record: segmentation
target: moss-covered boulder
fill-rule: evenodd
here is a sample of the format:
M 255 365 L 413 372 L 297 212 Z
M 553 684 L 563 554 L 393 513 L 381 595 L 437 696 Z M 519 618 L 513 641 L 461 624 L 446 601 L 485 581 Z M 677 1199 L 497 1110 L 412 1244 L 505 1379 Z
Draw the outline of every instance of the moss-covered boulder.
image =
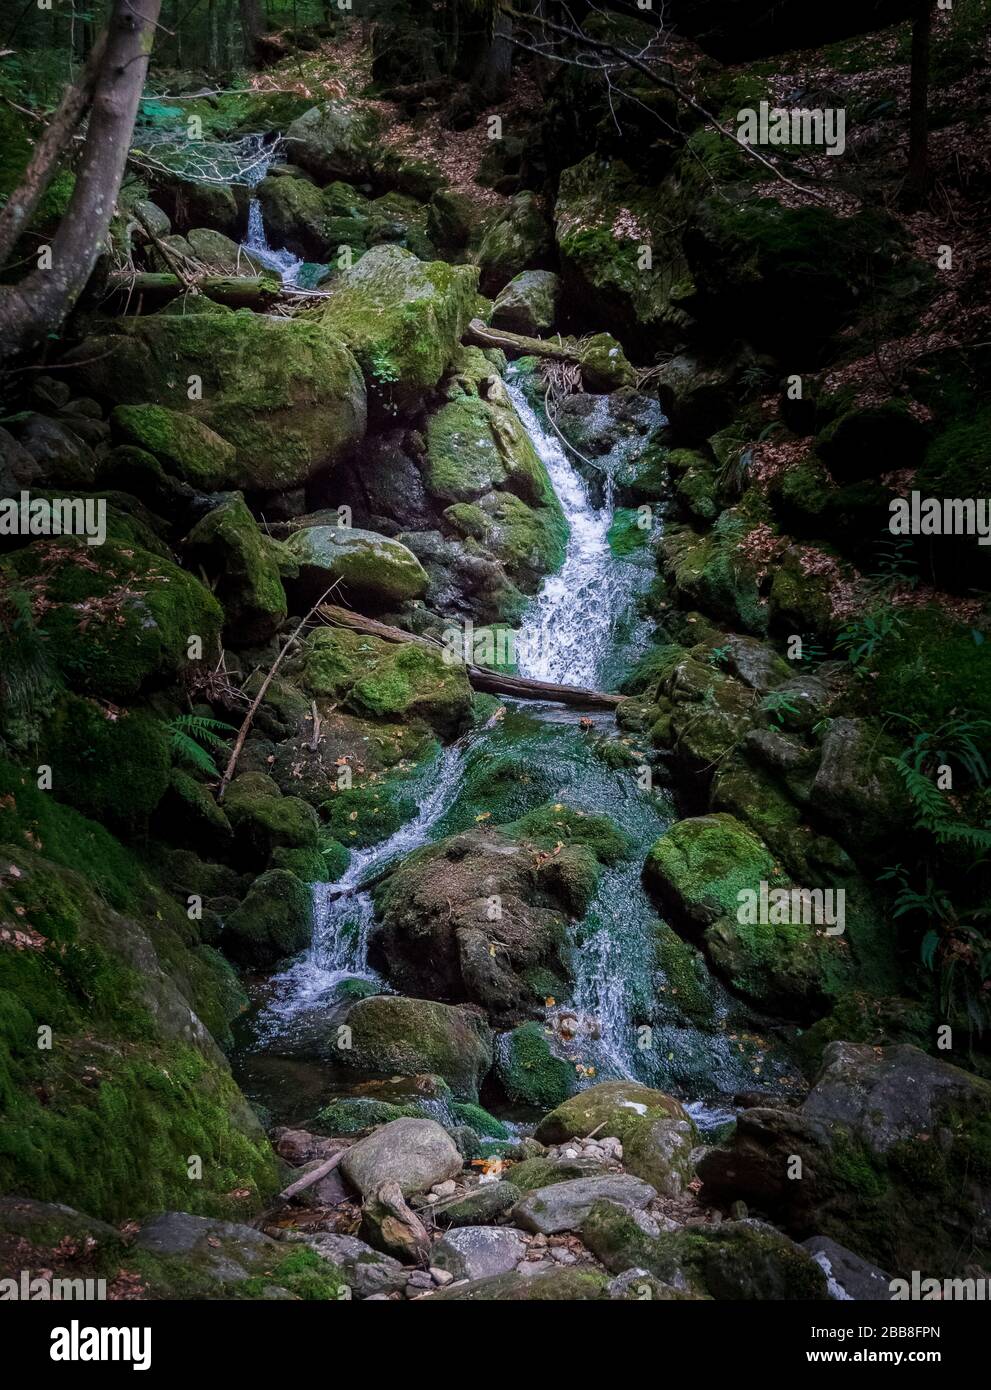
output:
M 234 495 L 209 512 L 196 524 L 183 543 L 185 554 L 215 581 L 214 592 L 225 611 L 225 631 L 232 642 L 262 642 L 273 636 L 287 615 L 287 603 L 280 570 L 281 547 L 262 533 L 241 496 Z
M 265 229 L 270 244 L 313 262 L 328 262 L 336 259 L 340 248 L 348 246 L 353 256 L 366 249 L 369 223 L 362 210 L 367 207 L 366 200 L 346 185 L 337 183 L 324 190 L 306 179 L 281 176 L 266 178 L 259 183 L 257 193 Z
M 306 597 L 314 601 L 336 581 L 341 581 L 345 596 L 353 601 L 369 597 L 382 606 L 392 606 L 423 595 L 429 579 L 417 557 L 400 541 L 358 528 L 335 526 L 302 526 L 292 534 L 286 544 L 289 555 L 298 566 L 298 585 Z
M 209 492 L 224 489 L 236 472 L 236 451 L 227 441 L 195 417 L 158 405 L 117 406 L 111 416 L 112 423 L 124 440 L 145 450 L 159 459 L 165 467 L 199 490 Z
M 36 779 L 0 763 L 0 841 L 4 846 L 3 924 L 11 940 L 0 942 L 0 1070 L 4 1098 L 0 1126 L 0 1189 L 50 1202 L 73 1201 L 103 1219 L 117 1221 L 181 1204 L 198 1212 L 229 1216 L 254 1212 L 275 1190 L 279 1179 L 271 1148 L 233 1080 L 212 1035 L 223 1038 L 244 1002 L 229 966 L 200 939 L 196 925 L 107 831 L 36 787 Z M 190 1183 L 185 1156 L 195 1153 L 203 1159 L 202 1181 Z M 42 1028 L 53 1029 L 52 1049 L 38 1048 Z
M 481 384 L 486 396 L 464 396 L 451 401 L 431 416 L 427 424 L 424 482 L 433 497 L 450 503 L 471 502 L 496 489 L 511 492 L 533 507 L 546 507 L 560 516 L 560 509 L 545 468 L 513 408 L 497 375 Z
M 372 945 L 373 953 L 401 989 L 479 1003 L 496 1023 L 505 1027 L 532 1015 L 543 996 L 536 982 L 549 971 L 559 980 L 566 972 L 563 957 L 569 916 L 582 916 L 594 895 L 601 863 L 613 863 L 626 852 L 626 841 L 606 817 L 579 817 L 561 804 L 498 829 L 476 829 L 450 837 L 407 858 L 374 892 L 380 926 Z
M 730 1145 L 711 1150 L 698 1164 L 706 1194 L 723 1205 L 741 1199 L 767 1212 L 799 1240 L 815 1233 L 829 1236 L 901 1277 L 910 1278 L 914 1269 L 951 1277 L 989 1264 L 987 1230 L 991 1091 L 988 1082 L 908 1045 L 870 1046 L 837 1041 L 826 1046 L 821 1074 L 798 1111 L 768 1107 L 748 1110 L 741 1114 Z M 791 1179 L 795 1157 L 801 1160 L 801 1180 Z
M 725 813 L 715 814 L 678 821 L 652 845 L 645 866 L 645 876 L 649 884 L 683 923 L 705 927 L 725 915 L 735 915 L 740 903 L 740 892 L 756 887 L 761 879 L 768 880 L 775 876 L 776 862 L 767 847 L 744 825 Z
M 764 531 L 754 536 L 755 529 L 737 511 L 727 510 L 719 515 L 714 526 L 703 535 L 687 527 L 670 528 L 660 542 L 659 551 L 662 568 L 668 578 L 674 595 L 683 607 L 696 609 L 737 629 L 758 635 L 767 633 L 768 609 L 762 594 L 760 568 L 751 550 L 766 541 Z
M 264 773 L 246 772 L 237 776 L 230 784 L 223 805 L 230 822 L 249 853 L 267 858 L 277 846 L 292 849 L 316 849 L 319 842 L 319 818 L 311 805 L 300 798 L 282 795 L 276 783 Z
M 690 1154 L 700 1141 L 693 1122 L 680 1103 L 666 1094 L 632 1082 L 607 1081 L 583 1090 L 556 1108 L 541 1121 L 533 1137 L 546 1144 L 558 1144 L 573 1138 L 584 1138 L 594 1133 L 599 1137 L 615 1136 L 622 1141 L 624 1167 L 644 1180 L 665 1196 L 678 1196 L 694 1175 Z
M 524 270 L 500 290 L 493 305 L 491 322 L 494 327 L 529 336 L 546 337 L 556 322 L 561 291 L 560 279 L 554 272 L 543 270 Z
M 383 408 L 404 409 L 419 402 L 423 392 L 437 385 L 456 350 L 474 309 L 478 273 L 471 267 L 419 261 L 414 255 L 391 244 L 375 247 L 332 281 L 329 296 L 319 311 L 322 327 L 345 343 L 359 361 L 369 390 Z
M 629 1269 L 645 1270 L 670 1286 L 714 1298 L 734 1300 L 814 1301 L 827 1299 L 827 1280 L 822 1268 L 807 1252 L 769 1225 L 749 1220 L 650 1234 L 627 1212 L 612 1202 L 599 1202 L 582 1225 L 582 1239 L 607 1268 L 618 1274 Z
M 361 110 L 341 102 L 326 102 L 303 113 L 289 125 L 284 138 L 288 156 L 292 161 L 325 183 L 335 179 L 360 180 L 368 175 L 374 152 L 377 119 L 373 113 Z
M 313 928 L 312 896 L 309 887 L 286 869 L 270 869 L 256 879 L 243 902 L 225 918 L 220 942 L 226 954 L 240 964 L 252 967 L 268 968 L 305 948 L 311 940 Z
M 552 1053 L 547 1030 L 536 1021 L 528 1021 L 500 1037 L 496 1058 L 496 1070 L 499 1082 L 507 1098 L 515 1103 L 546 1109 L 556 1106 L 578 1090 L 579 1080 L 574 1064 Z
M 688 320 L 680 303 L 689 297 L 692 287 L 680 249 L 665 242 L 663 256 L 656 242 L 666 224 L 665 202 L 658 189 L 641 186 L 627 165 L 618 160 L 605 160 L 592 155 L 562 173 L 554 213 L 556 237 L 565 288 L 573 307 L 572 316 L 584 325 L 597 327 L 607 324 L 630 346 L 656 348 L 658 341 L 674 341 Z M 651 264 L 646 263 L 645 248 L 652 249 Z
M 442 653 L 413 645 L 400 645 L 341 629 L 322 628 L 313 634 L 307 644 L 303 684 L 321 696 L 332 698 L 359 716 L 405 720 L 422 719 L 439 734 L 449 738 L 466 726 L 471 714 L 472 694 L 463 665 L 445 662 Z
M 514 196 L 505 210 L 487 229 L 477 254 L 477 261 L 481 269 L 481 290 L 488 295 L 494 295 L 521 272 L 548 263 L 553 247 L 551 230 L 539 198 L 533 192 L 523 192 Z
M 132 545 L 111 543 L 90 547 L 79 537 L 40 538 L 5 561 L 11 575 L 28 592 L 40 631 L 47 635 L 50 657 L 74 689 L 123 700 L 156 681 L 172 680 L 201 661 L 209 662 L 215 657 L 223 615 L 219 605 L 203 584 L 171 561 Z
M 170 778 L 171 757 L 169 733 L 163 723 L 144 710 L 108 710 L 94 700 L 69 694 L 61 699 L 45 724 L 39 748 L 39 760 L 51 768 L 51 790 L 58 799 L 128 834 L 142 831 L 167 790 Z
M 347 1034 L 342 1038 L 336 1030 L 328 1030 L 321 1055 L 340 1068 L 373 1076 L 413 1076 L 426 1073 L 442 1076 L 458 1099 L 477 1102 L 479 1087 L 492 1066 L 492 1035 L 479 1012 L 421 999 L 382 995 L 360 1000 L 349 1009 L 346 1020 Z
M 335 333 L 315 319 L 269 317 L 206 303 L 196 308 L 119 320 L 85 341 L 74 355 L 77 373 L 91 393 L 125 405 L 158 405 L 193 415 L 236 449 L 236 464 L 223 485 L 263 491 L 295 487 L 340 458 L 364 433 L 366 419 L 364 383 L 354 358 Z

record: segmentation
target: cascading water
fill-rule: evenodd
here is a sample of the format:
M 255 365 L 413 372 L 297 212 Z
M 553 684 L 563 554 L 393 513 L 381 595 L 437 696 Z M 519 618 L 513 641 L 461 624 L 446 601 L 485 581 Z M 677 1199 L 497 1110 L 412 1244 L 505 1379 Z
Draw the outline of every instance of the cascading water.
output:
M 546 1019 L 552 1047 L 575 1064 L 588 1081 L 610 1076 L 631 1077 L 679 1094 L 708 1095 L 731 1092 L 752 1083 L 753 1049 L 738 1040 L 733 1002 L 714 979 L 707 982 L 711 1018 L 704 1030 L 685 1020 L 654 957 L 658 920 L 639 878 L 645 851 L 670 823 L 673 812 L 665 797 L 643 789 L 635 766 L 615 768 L 598 754 L 596 742 L 614 728 L 611 715 L 580 716 L 577 711 L 531 701 L 510 701 L 501 713 L 419 769 L 410 788 L 419 801 L 418 815 L 382 844 L 353 854 L 348 872 L 335 884 L 314 886 L 315 932 L 312 947 L 271 982 L 271 995 L 255 1026 L 256 1046 L 277 1048 L 325 1006 L 335 1007 L 346 980 L 364 979 L 385 990 L 366 960 L 374 920 L 371 893 L 359 888 L 389 864 L 430 841 L 475 827 L 478 808 L 471 790 L 477 775 L 507 759 L 524 772 L 520 802 L 504 808 L 504 822 L 548 802 L 562 801 L 587 814 L 605 814 L 630 838 L 631 854 L 603 870 L 591 910 L 573 929 L 569 964 L 574 983 L 570 1000 L 549 1003 Z M 611 672 L 626 667 L 644 641 L 645 622 L 634 621 L 638 596 L 648 588 L 654 571 L 645 548 L 616 554 L 609 540 L 615 519 L 611 473 L 643 440 L 626 438 L 598 461 L 605 475 L 602 506 L 595 506 L 587 483 L 527 401 L 519 383 L 506 382 L 518 414 L 547 470 L 571 530 L 562 569 L 546 580 L 524 618 L 519 635 L 520 667 L 525 675 L 577 685 L 609 685 Z M 692 1111 L 701 1124 L 719 1123 L 727 1114 L 695 1100 Z
M 280 142 L 276 141 L 265 147 L 261 136 L 256 136 L 258 157 L 245 172 L 243 180 L 251 190 L 249 203 L 247 235 L 243 243 L 244 249 L 259 262 L 280 275 L 284 286 L 297 285 L 305 262 L 287 250 L 272 248 L 268 243 L 259 200 L 253 191 L 267 174 L 271 163 L 278 153 Z

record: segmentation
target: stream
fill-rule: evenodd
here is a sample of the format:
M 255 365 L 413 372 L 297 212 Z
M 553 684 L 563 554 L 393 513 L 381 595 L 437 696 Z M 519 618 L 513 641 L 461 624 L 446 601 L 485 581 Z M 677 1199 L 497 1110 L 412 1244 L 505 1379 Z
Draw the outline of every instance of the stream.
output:
M 681 1096 L 703 1129 L 731 1118 L 726 1097 L 782 1074 L 782 1064 L 766 1053 L 757 1023 L 711 976 L 706 985 L 711 1010 L 704 1029 L 687 1021 L 676 1000 L 665 1001 L 666 983 L 653 958 L 657 915 L 640 882 L 645 852 L 675 817 L 671 799 L 664 790 L 641 791 L 635 765 L 615 767 L 601 757 L 601 743 L 616 736 L 615 718 L 537 702 L 508 699 L 501 711 L 417 768 L 407 787 L 419 813 L 382 844 L 353 853 L 348 870 L 337 883 L 314 885 L 315 930 L 311 947 L 268 982 L 242 1062 L 244 1088 L 268 1104 L 282 1088 L 295 1041 L 317 1019 L 356 993 L 389 990 L 367 961 L 374 922 L 373 897 L 359 886 L 422 845 L 474 827 L 478 805 L 465 791 L 475 775 L 509 760 L 520 770 L 509 802 L 501 798 L 492 824 L 504 823 L 548 802 L 563 801 L 577 810 L 607 815 L 630 837 L 631 857 L 604 870 L 590 911 L 572 930 L 569 965 L 573 982 L 569 997 L 549 1003 L 545 1020 L 552 1050 L 576 1064 L 588 1084 L 612 1077 L 635 1079 Z M 611 475 L 630 452 L 625 440 L 599 462 L 605 474 L 602 506 L 593 504 L 588 486 L 554 433 L 542 423 L 510 369 L 507 385 L 515 407 L 548 472 L 571 530 L 562 568 L 546 578 L 520 625 L 521 673 L 562 682 L 610 688 L 649 639 L 636 605 L 655 573 L 648 546 L 616 555 L 608 538 L 614 515 Z M 291 1087 L 298 1110 L 300 1089 L 321 1090 L 321 1079 L 295 1063 Z

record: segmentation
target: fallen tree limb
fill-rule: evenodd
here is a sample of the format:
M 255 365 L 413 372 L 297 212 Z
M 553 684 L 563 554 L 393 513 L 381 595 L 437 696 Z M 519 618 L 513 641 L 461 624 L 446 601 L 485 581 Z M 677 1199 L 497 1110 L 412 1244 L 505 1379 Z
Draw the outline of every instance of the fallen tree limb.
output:
M 590 339 L 567 338 L 547 339 L 536 338 L 486 326 L 481 320 L 472 318 L 463 336 L 464 343 L 488 349 L 500 349 L 510 357 L 535 356 L 574 365 L 580 369 L 584 388 L 593 392 L 608 392 L 625 385 L 634 385 L 637 374 L 617 343 L 606 335 L 597 335 Z
M 283 1202 L 291 1201 L 293 1197 L 320 1181 L 340 1164 L 348 1149 L 342 1148 L 329 1159 L 279 1193 L 276 1200 Z
M 193 289 L 208 298 L 232 308 L 248 308 L 260 310 L 269 306 L 280 297 L 280 289 L 272 275 L 263 275 L 248 277 L 226 276 L 205 276 L 188 283 L 171 272 L 142 272 L 134 274 L 127 271 L 117 271 L 108 276 L 107 289 L 110 294 L 128 296 L 133 299 L 140 296 L 157 307 Z
M 340 581 L 336 581 L 324 592 L 285 641 L 259 688 L 247 712 L 240 728 L 229 760 L 219 783 L 216 797 L 218 804 L 222 802 L 237 765 L 245 741 L 257 711 L 270 685 L 289 650 L 303 629 Z
M 524 699 L 549 701 L 582 708 L 614 708 L 622 701 L 620 695 L 499 672 L 491 668 L 465 663 L 469 681 L 476 690 Z M 329 623 L 395 643 L 410 643 L 438 651 L 447 651 L 443 644 L 431 638 L 412 634 L 332 604 L 321 604 L 318 614 Z

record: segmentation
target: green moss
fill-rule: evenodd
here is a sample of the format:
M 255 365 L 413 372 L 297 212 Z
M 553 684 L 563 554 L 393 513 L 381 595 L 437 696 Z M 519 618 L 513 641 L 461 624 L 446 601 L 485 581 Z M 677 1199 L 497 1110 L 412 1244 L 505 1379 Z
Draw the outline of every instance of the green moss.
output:
M 234 448 L 215 432 L 194 417 L 157 405 L 116 406 L 111 416 L 111 422 L 124 436 L 128 442 L 146 450 L 160 459 L 170 469 L 199 490 L 211 492 L 223 489 L 233 473 L 236 455 Z
M 628 857 L 631 851 L 630 839 L 606 816 L 584 813 L 560 802 L 531 811 L 518 820 L 502 827 L 504 833 L 517 840 L 535 845 L 542 850 L 553 851 L 560 845 L 585 848 L 603 865 L 613 865 Z
M 675 644 L 666 643 L 659 646 L 653 647 L 643 656 L 623 683 L 622 689 L 624 693 L 633 695 L 656 694 L 660 686 L 666 681 L 685 654 L 685 649 Z
M 151 678 L 172 678 L 190 667 L 189 642 L 194 635 L 202 640 L 204 662 L 213 659 L 218 648 L 222 611 L 210 592 L 194 577 L 167 560 L 137 548 L 115 546 L 90 547 L 80 538 L 64 537 L 56 539 L 39 539 L 6 562 L 31 597 L 38 614 L 39 629 L 48 635 L 52 657 L 76 690 L 117 699 L 131 697 Z
M 262 533 L 241 496 L 236 495 L 205 515 L 186 538 L 185 549 L 191 560 L 202 565 L 205 573 L 215 579 L 217 595 L 225 611 L 227 629 L 231 635 L 244 641 L 265 639 L 277 631 L 287 612 L 287 601 L 282 581 L 282 568 L 293 569 L 293 562 L 285 550 Z
M 527 1022 L 503 1037 L 497 1060 L 497 1069 L 500 1081 L 508 1098 L 517 1103 L 536 1106 L 546 1110 L 558 1104 L 577 1090 L 577 1078 L 573 1066 L 563 1059 L 553 1056 L 541 1025 L 535 1022 Z
M 424 1118 L 424 1108 L 416 1103 L 400 1105 L 365 1097 L 343 1097 L 322 1108 L 312 1119 L 317 1132 L 333 1136 L 352 1136 L 401 1118 Z
M 634 554 L 648 546 L 651 532 L 639 525 L 639 514 L 636 510 L 619 508 L 614 513 L 607 537 L 613 556 L 622 557 Z
M 654 938 L 655 960 L 664 977 L 663 986 L 663 1000 L 698 1026 L 709 1027 L 715 1022 L 715 1005 L 711 980 L 703 960 L 698 951 L 684 941 L 666 924 L 659 923 Z
M 655 842 L 648 854 L 645 871 L 649 879 L 694 919 L 704 921 L 725 915 L 735 916 L 740 903 L 740 891 L 757 889 L 761 880 L 772 881 L 777 866 L 766 846 L 732 816 L 719 813 L 677 822 Z
M 69 695 L 62 699 L 46 723 L 39 750 L 39 762 L 51 765 L 53 795 L 105 822 L 132 832 L 142 829 L 169 786 L 171 763 L 169 736 L 162 722 L 138 709 L 110 714 L 93 701 Z
M 275 868 L 267 871 L 256 879 L 242 904 L 226 918 L 222 938 L 223 949 L 234 959 L 244 964 L 269 967 L 287 956 L 297 953 L 309 944 L 313 929 L 313 908 L 310 889 L 292 873 L 284 869 Z
M 362 784 L 339 790 L 320 807 L 330 833 L 346 847 L 360 849 L 376 844 L 393 834 L 416 813 L 416 803 L 405 779 L 400 776 L 387 778 L 369 778 Z
M 896 713 L 918 721 L 923 727 L 936 728 L 945 721 L 950 711 L 986 720 L 991 718 L 991 643 L 969 627 L 953 620 L 944 610 L 935 607 L 906 610 L 900 617 L 902 624 L 884 639 L 870 665 L 873 674 L 872 699 L 875 707 L 885 714 Z

